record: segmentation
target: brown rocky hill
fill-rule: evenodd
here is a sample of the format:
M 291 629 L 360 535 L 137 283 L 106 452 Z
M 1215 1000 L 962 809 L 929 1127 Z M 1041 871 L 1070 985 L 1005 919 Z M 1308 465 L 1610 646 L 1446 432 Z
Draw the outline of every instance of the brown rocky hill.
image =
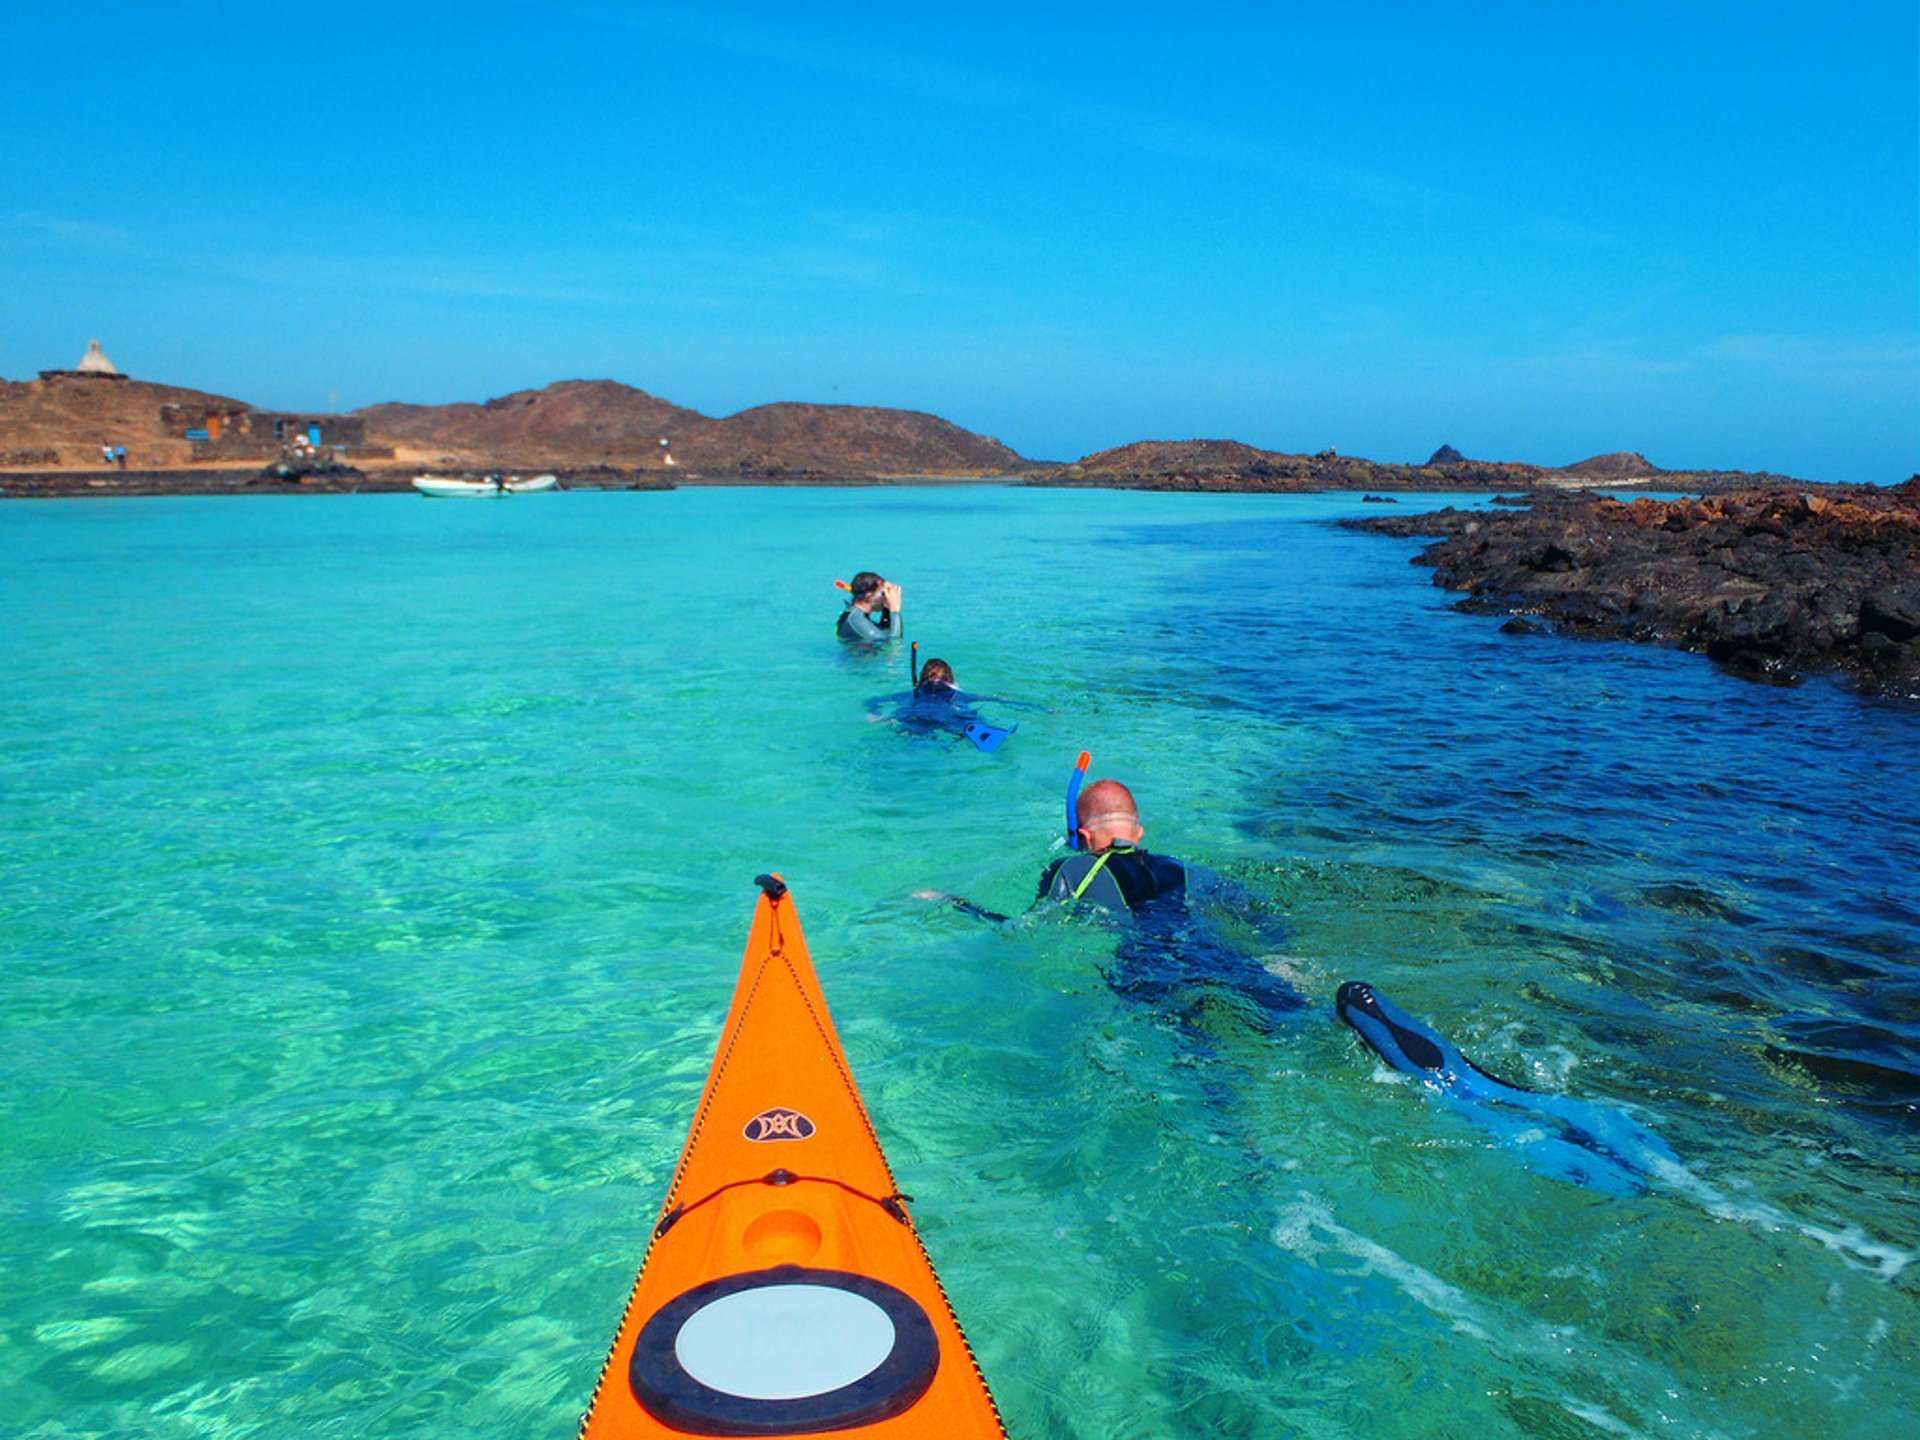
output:
M 464 402 L 441 405 L 384 403 L 354 412 L 366 422 L 369 438 L 420 449 L 439 449 L 458 459 L 556 465 L 606 463 L 632 465 L 660 464 L 661 438 L 672 439 L 712 423 L 706 416 L 612 380 L 562 381 L 539 390 L 524 390 L 481 403 Z
M 351 438 L 355 454 L 375 459 L 386 445 L 400 448 L 395 471 L 416 465 L 484 470 L 538 466 L 563 471 L 660 472 L 660 478 L 847 480 L 894 476 L 1022 476 L 1041 484 L 1217 491 L 1547 489 L 1651 483 L 1662 489 L 1703 493 L 1800 482 L 1769 474 L 1660 469 L 1635 451 L 1619 451 L 1561 467 L 1469 460 L 1445 445 L 1424 465 L 1386 463 L 1324 451 L 1311 455 L 1274 452 L 1231 440 L 1141 441 L 1092 454 L 1070 464 L 1030 463 L 1004 444 L 927 413 L 875 407 L 779 402 L 716 419 L 612 380 L 572 380 L 476 403 L 433 405 L 387 403 L 354 412 L 369 444 Z M 74 372 L 50 372 L 37 381 L 0 384 L 0 468 L 55 471 L 98 465 L 100 445 L 125 445 L 131 467 L 163 470 L 255 458 L 271 439 L 248 428 L 261 414 L 240 400 L 181 387 Z M 186 440 L 182 409 L 223 417 L 228 435 L 195 445 Z
M 1629 450 L 1595 456 L 1558 469 L 1564 474 L 1613 480 L 1633 479 L 1657 476 L 1666 473 L 1641 454 Z
M 1235 440 L 1195 440 L 1179 441 L 1138 441 L 1085 456 L 1075 464 L 1081 472 L 1112 475 L 1170 473 L 1187 473 L 1195 475 L 1252 474 L 1290 470 L 1300 457 L 1265 451 Z
M 183 439 L 169 435 L 160 418 L 163 405 L 182 405 L 223 410 L 247 410 L 245 402 L 197 390 L 128 379 L 62 373 L 49 378 L 20 382 L 0 381 L 0 463 L 89 464 L 97 460 L 100 445 L 126 445 L 131 463 L 169 465 L 189 463 L 193 448 Z
M 1035 480 L 1045 484 L 1206 491 L 1379 490 L 1549 490 L 1652 482 L 1660 488 L 1708 493 L 1771 484 L 1804 483 L 1768 473 L 1664 470 L 1634 451 L 1613 452 L 1559 468 L 1515 462 L 1469 460 L 1445 445 L 1423 466 L 1338 455 L 1330 449 L 1311 455 L 1264 451 L 1234 440 L 1141 441 L 1089 455 L 1069 465 L 1036 467 Z
M 780 471 L 875 475 L 950 474 L 1000 475 L 1025 469 L 1030 463 L 996 439 L 975 434 L 928 413 L 883 408 L 786 402 L 751 408 L 692 432 L 676 447 L 676 459 L 685 466 L 745 473 Z
M 371 439 L 441 451 L 457 463 L 665 468 L 668 453 L 682 473 L 803 474 L 840 477 L 898 474 L 1002 474 L 1022 469 L 1029 463 L 998 441 L 968 432 L 934 415 L 885 408 L 793 403 L 768 404 L 717 420 L 614 381 L 564 381 L 488 401 L 437 406 L 383 404 L 360 410 Z
M 1512 463 L 1461 461 L 1417 466 L 1377 462 L 1326 450 L 1310 456 L 1269 451 L 1229 440 L 1141 441 L 1086 456 L 1073 464 L 1048 468 L 1039 478 L 1050 484 L 1231 491 L 1297 491 L 1331 489 L 1411 489 L 1532 488 L 1549 473 L 1541 467 Z

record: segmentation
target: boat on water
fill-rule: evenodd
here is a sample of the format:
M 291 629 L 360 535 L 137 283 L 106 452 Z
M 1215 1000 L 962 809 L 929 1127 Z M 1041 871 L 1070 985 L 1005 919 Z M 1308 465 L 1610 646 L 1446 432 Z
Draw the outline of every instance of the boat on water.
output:
M 558 485 L 558 477 L 550 473 L 529 477 L 494 475 L 480 480 L 422 474 L 413 480 L 413 487 L 423 495 L 444 498 L 470 497 L 483 498 L 515 494 L 535 493 L 555 489 Z
M 758 878 L 762 891 L 738 982 L 705 1089 L 637 1281 L 582 1426 L 580 1440 L 636 1440 L 640 1437 L 849 1435 L 894 1440 L 1005 1440 L 1005 1429 L 896 1184 L 838 1038 L 785 883 L 772 874 Z

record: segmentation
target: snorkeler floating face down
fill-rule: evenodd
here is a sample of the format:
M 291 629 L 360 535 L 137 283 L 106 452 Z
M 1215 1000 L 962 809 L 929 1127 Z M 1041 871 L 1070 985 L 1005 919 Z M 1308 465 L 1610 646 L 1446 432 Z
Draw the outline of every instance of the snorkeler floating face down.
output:
M 1102 779 L 1088 786 L 1079 794 L 1076 809 L 1079 836 L 1084 847 L 1096 853 L 1106 850 L 1116 843 L 1139 844 L 1144 835 L 1135 798 L 1126 786 L 1115 780 Z
M 957 688 L 957 681 L 953 670 L 949 663 L 941 659 L 929 659 L 921 666 L 915 689 L 925 689 L 938 686 L 950 690 Z

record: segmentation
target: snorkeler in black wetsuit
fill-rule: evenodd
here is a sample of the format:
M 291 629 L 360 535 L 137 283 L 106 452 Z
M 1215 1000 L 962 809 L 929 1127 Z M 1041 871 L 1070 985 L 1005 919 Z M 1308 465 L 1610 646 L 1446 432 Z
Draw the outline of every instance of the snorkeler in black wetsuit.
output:
M 1150 853 L 1140 843 L 1145 834 L 1132 793 L 1118 781 L 1100 780 L 1079 793 L 1076 809 L 1077 837 L 1084 847 L 1051 863 L 1040 879 L 1036 905 L 1087 906 L 1128 921 L 1107 977 L 1115 991 L 1185 1015 L 1198 1009 L 1208 995 L 1231 991 L 1259 1010 L 1258 1020 L 1299 1010 L 1305 1003 L 1293 987 L 1228 942 L 1217 926 L 1195 910 L 1189 890 L 1187 868 L 1171 857 Z M 1010 918 L 957 897 L 921 891 L 921 898 L 946 900 L 977 918 L 1003 922 Z
M 1118 913 L 1138 911 L 1164 897 L 1185 895 L 1186 869 L 1179 862 L 1124 841 L 1116 841 L 1096 853 L 1076 852 L 1054 861 L 1040 879 L 1037 900 L 1062 903 L 1084 902 Z
M 1077 839 L 1083 847 L 1053 862 L 1040 879 L 1037 902 L 1084 903 L 1122 914 L 1141 911 L 1157 902 L 1185 899 L 1186 868 L 1170 857 L 1153 855 L 1140 845 L 1144 832 L 1134 795 L 1120 782 L 1107 778 L 1085 788 L 1076 801 Z

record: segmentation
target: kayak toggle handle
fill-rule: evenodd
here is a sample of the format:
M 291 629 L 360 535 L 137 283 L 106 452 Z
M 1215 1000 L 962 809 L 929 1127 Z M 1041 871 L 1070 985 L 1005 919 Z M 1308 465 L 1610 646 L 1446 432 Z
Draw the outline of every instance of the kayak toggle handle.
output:
M 832 1184 L 853 1195 L 876 1205 L 901 1224 L 910 1224 L 910 1219 L 904 1207 L 913 1201 L 913 1197 L 897 1191 L 884 1197 L 877 1197 L 833 1177 L 800 1175 L 783 1168 L 777 1168 L 764 1176 L 733 1181 L 718 1187 L 696 1201 L 672 1209 L 663 1216 L 654 1232 L 654 1239 L 662 1238 L 683 1217 L 727 1191 L 744 1186 L 758 1184 L 781 1187 L 803 1182 Z
M 761 888 L 770 901 L 779 901 L 787 892 L 788 888 L 782 878 L 776 874 L 762 874 L 755 877 L 754 883 Z

